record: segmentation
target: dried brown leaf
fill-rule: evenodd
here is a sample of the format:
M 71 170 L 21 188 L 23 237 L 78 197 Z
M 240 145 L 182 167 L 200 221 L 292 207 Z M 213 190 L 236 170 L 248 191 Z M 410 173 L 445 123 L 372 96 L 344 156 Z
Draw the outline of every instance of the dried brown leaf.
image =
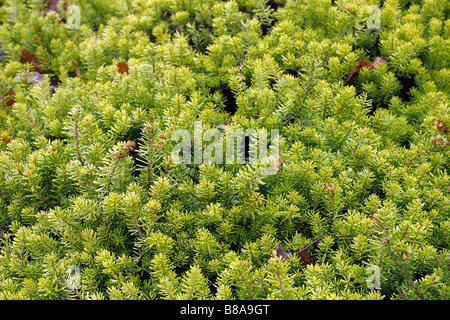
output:
M 122 61 L 117 64 L 118 70 L 118 72 L 122 74 L 127 73 L 128 75 L 129 68 L 126 62 Z
M 312 263 L 308 253 L 307 253 L 306 249 L 302 249 L 302 250 L 295 254 L 300 258 L 300 263 L 303 265 L 308 265 Z
M 32 53 L 30 53 L 27 49 L 23 48 L 21 51 L 20 58 L 21 63 L 23 64 L 27 63 L 31 64 L 34 68 L 34 70 L 42 74 L 43 73 L 43 69 L 41 67 L 41 62 L 36 58 L 36 54 Z
M 379 57 L 376 57 L 376 58 L 372 64 L 371 64 L 369 68 L 371 69 L 375 69 L 379 64 L 386 64 L 387 66 L 388 62 L 387 61 Z
M 309 255 L 307 251 L 308 248 L 313 245 L 317 246 L 319 242 L 323 239 L 323 236 L 318 239 L 310 243 L 304 247 L 298 252 L 294 253 L 294 255 L 298 257 L 302 265 L 308 265 L 312 263 L 312 262 Z M 276 250 L 272 253 L 276 256 L 281 257 L 284 259 L 288 259 L 292 256 L 292 252 L 286 252 L 284 251 L 285 245 L 284 243 L 278 245 Z
M 76 72 L 76 77 L 80 78 L 81 76 L 81 74 L 79 68 L 78 68 L 75 60 L 71 59 L 71 61 L 70 61 Z
M 10 88 L 3 96 L 4 101 L 6 101 L 5 106 L 9 107 L 13 105 L 15 102 L 15 92 L 13 88 Z
M 358 75 L 360 70 L 364 67 L 366 67 L 370 69 L 370 70 L 374 70 L 378 65 L 383 64 L 388 64 L 386 60 L 385 60 L 380 57 L 376 57 L 376 59 L 371 63 L 370 61 L 366 60 L 362 60 L 358 61 L 358 64 L 353 70 L 347 77 L 345 81 L 347 85 L 348 84 L 351 84 Z

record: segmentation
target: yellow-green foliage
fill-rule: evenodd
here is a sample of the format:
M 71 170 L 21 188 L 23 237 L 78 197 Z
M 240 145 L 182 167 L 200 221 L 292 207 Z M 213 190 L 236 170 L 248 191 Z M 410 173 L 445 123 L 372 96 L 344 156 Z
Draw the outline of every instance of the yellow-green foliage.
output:
M 63 1 L 58 1 L 57 11 L 47 11 L 47 1 L 0 0 L 0 278 L 0 299 L 448 299 L 450 252 L 450 111 L 450 2 L 437 0 L 347 0 L 235 0 L 231 1 L 185 0 L 66 0 L 80 9 L 80 28 L 68 28 Z M 170 155 L 175 142 L 169 138 L 176 129 L 194 130 L 194 121 L 201 121 L 204 130 L 228 123 L 233 129 L 280 129 L 280 171 L 268 177 L 259 176 L 260 164 L 175 164 Z M 296 257 L 281 259 L 272 253 L 282 241 L 292 253 L 321 237 L 325 237 L 308 251 L 313 264 L 305 265 Z M 351 83 L 346 80 L 360 60 L 372 61 L 379 56 L 388 62 L 373 69 L 362 68 Z M 30 81 L 36 65 L 21 62 L 22 48 L 35 55 L 44 79 Z M 380 289 L 368 285 L 373 276 L 370 267 L 379 268 Z M 80 286 L 68 285 L 74 265 L 80 272 Z M 380 19 L 378 28 L 367 27 L 377 11 Z M 129 72 L 119 73 L 118 62 L 126 62 Z M 14 101 L 6 92 L 12 88 Z

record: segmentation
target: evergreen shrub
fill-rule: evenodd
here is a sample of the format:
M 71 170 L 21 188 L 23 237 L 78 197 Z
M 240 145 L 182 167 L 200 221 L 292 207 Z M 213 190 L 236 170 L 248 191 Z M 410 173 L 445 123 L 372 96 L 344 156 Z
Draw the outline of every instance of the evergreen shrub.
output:
M 233 0 L 229 1 L 185 0 L 0 0 L 0 299 L 449 299 L 450 235 L 450 2 L 439 0 Z M 195 138 L 188 145 L 198 144 L 193 131 L 213 129 L 219 126 L 223 141 L 228 129 L 267 132 L 270 152 L 270 130 L 279 130 L 275 175 L 260 175 L 265 161 L 238 163 L 177 163 L 172 155 L 175 130 L 186 129 Z

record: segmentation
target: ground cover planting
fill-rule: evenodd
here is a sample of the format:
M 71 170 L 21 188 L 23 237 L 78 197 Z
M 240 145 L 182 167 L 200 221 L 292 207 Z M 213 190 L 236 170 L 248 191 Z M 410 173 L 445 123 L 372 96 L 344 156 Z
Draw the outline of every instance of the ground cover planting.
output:
M 174 299 L 179 300 L 400 299 L 447 300 L 449 292 L 450 170 L 450 2 L 435 0 L 272 0 L 193 1 L 177 0 L 37 0 L 0 0 L 0 299 L 16 300 L 49 299 Z

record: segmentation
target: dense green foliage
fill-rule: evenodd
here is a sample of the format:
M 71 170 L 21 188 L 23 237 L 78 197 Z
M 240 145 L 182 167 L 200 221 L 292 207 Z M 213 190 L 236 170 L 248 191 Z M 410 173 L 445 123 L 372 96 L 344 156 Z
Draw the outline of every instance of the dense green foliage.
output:
M 71 0 L 58 2 L 56 11 L 48 10 L 48 1 L 0 0 L 0 299 L 448 299 L 450 252 L 450 109 L 450 3 L 438 0 L 308 0 L 245 0 L 223 1 L 197 0 Z M 175 129 L 194 130 L 194 122 L 201 120 L 204 130 L 228 122 L 230 128 L 280 129 L 280 172 L 264 178 L 258 174 L 263 164 L 174 164 L 170 154 L 175 143 L 170 138 Z M 272 254 L 279 243 L 286 242 L 286 250 L 295 252 L 324 235 L 318 246 L 309 251 L 313 264 L 303 265 L 297 257 L 282 259 Z M 362 68 L 351 84 L 345 80 L 360 60 L 372 61 L 379 56 L 388 62 L 373 69 Z M 68 28 L 66 5 L 77 5 L 80 10 L 80 28 Z M 79 266 L 82 286 L 74 288 L 67 284 L 69 266 Z M 379 267 L 381 289 L 367 287 L 371 266 Z M 374 13 L 371 4 L 380 7 L 379 29 L 367 27 Z M 36 55 L 34 60 L 24 61 L 24 50 Z M 118 62 L 126 62 L 129 72 L 119 72 Z

